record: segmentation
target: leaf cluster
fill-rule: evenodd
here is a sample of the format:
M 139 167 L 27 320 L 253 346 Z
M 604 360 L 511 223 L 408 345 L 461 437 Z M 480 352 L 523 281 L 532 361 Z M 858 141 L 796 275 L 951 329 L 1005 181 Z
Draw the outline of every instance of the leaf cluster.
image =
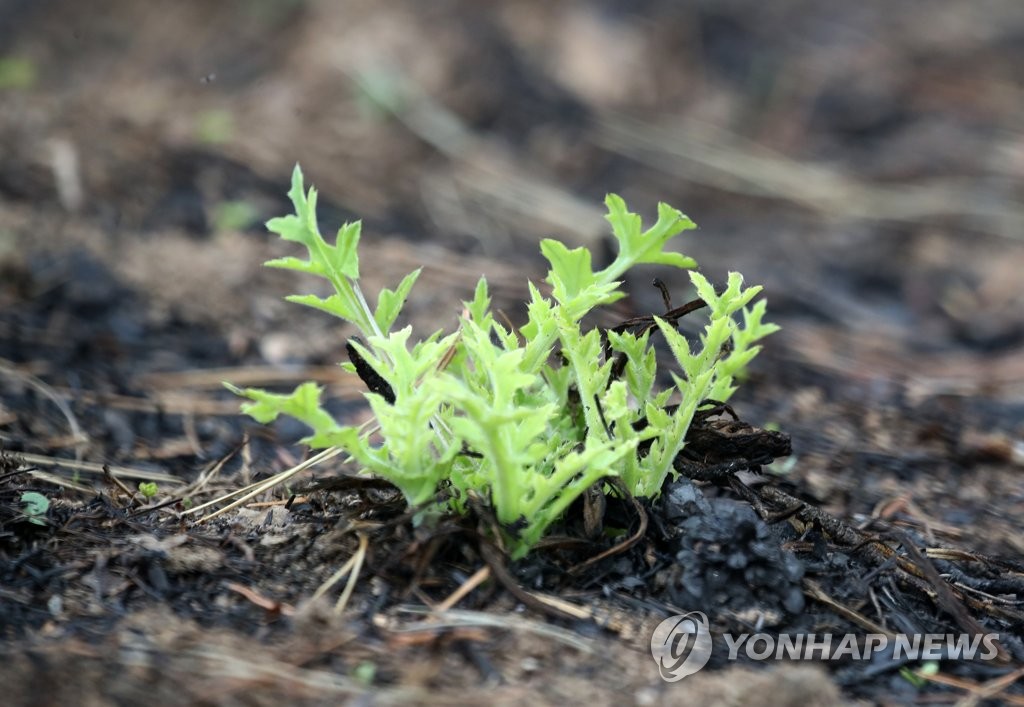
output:
M 304 422 L 313 432 L 303 441 L 313 448 L 341 447 L 366 471 L 392 482 L 412 506 L 432 511 L 465 512 L 472 497 L 490 504 L 514 556 L 523 555 L 588 487 L 617 476 L 634 496 L 657 496 L 685 442 L 686 432 L 698 408 L 708 400 L 726 401 L 736 389 L 736 379 L 759 351 L 758 341 L 778 328 L 763 321 L 765 302 L 749 305 L 761 288 L 744 286 L 741 275 L 732 272 L 720 293 L 696 270 L 695 260 L 665 248 L 672 238 L 696 225 L 676 209 L 660 203 L 656 222 L 646 230 L 618 195 L 607 196 L 608 219 L 619 250 L 611 265 L 594 272 L 590 251 L 547 238 L 540 247 L 549 264 L 550 297 L 530 282 L 527 323 L 516 332 L 495 319 L 485 278 L 478 281 L 473 299 L 465 303 L 458 330 L 415 340 L 410 327 L 391 331 L 420 271 L 408 274 L 394 290 L 382 289 L 372 309 L 359 288 L 359 222 L 343 225 L 331 246 L 318 232 L 315 189 L 304 190 L 302 171 L 296 166 L 289 194 L 296 213 L 267 222 L 268 230 L 306 247 L 308 258 L 288 257 L 270 261 L 266 265 L 324 276 L 334 287 L 331 296 L 295 295 L 287 299 L 328 312 L 352 324 L 361 335 L 350 344 L 360 358 L 391 390 L 366 393 L 375 421 L 371 427 L 339 424 L 322 406 L 320 387 L 306 382 L 287 395 L 257 389 L 233 390 L 249 399 L 242 409 L 263 424 L 285 414 Z M 633 265 L 656 264 L 690 270 L 690 281 L 707 307 L 708 322 L 695 343 L 662 318 L 644 332 L 584 330 L 580 321 L 592 310 L 623 298 L 621 278 Z M 656 329 L 665 339 L 679 368 L 670 387 L 660 389 L 651 335 Z M 603 356 L 607 347 L 626 360 L 621 378 L 613 373 L 613 356 Z

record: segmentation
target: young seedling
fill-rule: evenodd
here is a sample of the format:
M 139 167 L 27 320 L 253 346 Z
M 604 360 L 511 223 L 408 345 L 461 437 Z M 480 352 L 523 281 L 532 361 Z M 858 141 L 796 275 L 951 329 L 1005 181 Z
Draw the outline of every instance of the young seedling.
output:
M 29 522 L 38 525 L 47 525 L 46 518 L 50 503 L 49 499 L 41 493 L 29 491 L 21 494 L 21 502 L 23 506 L 23 511 L 25 516 Z
M 410 505 L 431 512 L 466 513 L 470 497 L 488 502 L 514 558 L 524 555 L 579 496 L 602 480 L 618 476 L 622 488 L 637 497 L 655 497 L 671 474 L 697 410 L 710 400 L 724 402 L 736 391 L 736 380 L 760 349 L 758 341 L 779 328 L 764 321 L 765 301 L 750 304 L 762 288 L 744 286 L 742 275 L 730 272 L 725 289 L 719 292 L 696 270 L 695 260 L 665 248 L 672 238 L 696 225 L 676 209 L 660 203 L 656 222 L 647 230 L 617 195 L 607 196 L 608 219 L 619 253 L 608 267 L 594 271 L 590 251 L 546 238 L 539 247 L 551 266 L 546 278 L 551 296 L 529 282 L 528 321 L 518 332 L 504 326 L 492 313 L 486 279 L 480 279 L 454 333 L 438 331 L 418 340 L 408 327 L 392 331 L 420 270 L 408 274 L 394 290 L 382 289 L 373 308 L 359 286 L 359 222 L 344 225 L 331 245 L 320 235 L 316 218 L 316 189 L 304 189 L 302 171 L 296 166 L 289 195 L 296 213 L 267 222 L 268 230 L 305 247 L 308 258 L 286 257 L 265 264 L 327 278 L 335 292 L 329 296 L 291 295 L 288 299 L 335 315 L 355 327 L 358 335 L 350 338 L 348 371 L 358 373 L 371 390 L 365 395 L 376 420 L 373 430 L 340 424 L 321 406 L 321 388 L 309 381 L 285 396 L 258 389 L 231 389 L 250 400 L 242 409 L 263 424 L 284 414 L 302 421 L 313 430 L 302 442 L 316 449 L 341 448 L 366 471 L 387 480 L 401 491 Z M 645 263 L 687 269 L 699 299 L 660 317 L 632 320 L 614 331 L 584 330 L 580 321 L 592 310 L 623 298 L 621 278 L 631 268 Z M 672 373 L 673 385 L 659 390 L 651 335 L 656 332 L 666 340 L 680 371 Z M 694 344 L 677 330 L 678 318 L 699 309 L 707 312 L 707 325 Z

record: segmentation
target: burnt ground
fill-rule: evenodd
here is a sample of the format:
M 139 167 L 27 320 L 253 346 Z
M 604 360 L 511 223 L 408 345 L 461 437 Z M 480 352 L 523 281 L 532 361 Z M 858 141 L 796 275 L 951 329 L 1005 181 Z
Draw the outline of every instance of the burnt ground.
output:
M 439 2 L 98 2 L 6 0 L 0 3 L 0 431 L 0 671 L 7 704 L 544 703 L 619 703 L 830 704 L 849 701 L 1020 703 L 1024 461 L 1024 135 L 1021 131 L 1024 13 L 1016 2 L 632 2 Z M 544 269 L 535 244 L 546 235 L 606 250 L 599 203 L 610 190 L 647 215 L 660 199 L 681 208 L 702 226 L 682 246 L 714 280 L 733 268 L 765 288 L 771 319 L 781 325 L 732 403 L 743 420 L 790 434 L 793 452 L 758 475 L 688 469 L 708 481 L 678 483 L 653 505 L 610 504 L 605 523 L 647 532 L 629 550 L 570 571 L 604 548 L 569 542 L 511 566 L 485 544 L 486 518 L 415 531 L 387 488 L 322 488 L 346 470 L 331 461 L 229 515 L 198 525 L 188 508 L 287 468 L 303 457 L 298 426 L 260 427 L 241 417 L 221 381 L 273 387 L 318 379 L 339 415 L 363 416 L 361 383 L 336 370 L 349 331 L 280 299 L 309 285 L 258 264 L 285 251 L 258 224 L 287 210 L 284 194 L 295 161 L 320 189 L 322 230 L 362 217 L 364 278 L 371 292 L 423 265 L 407 318 L 423 333 L 448 326 L 482 272 L 510 318 Z M 718 643 L 709 667 L 677 684 L 663 683 L 647 649 L 654 625 L 678 609 L 708 613 L 713 631 L 1001 633 L 1004 662 L 941 660 L 926 679 L 915 662 L 728 663 Z M 684 280 L 652 271 L 630 281 L 633 296 L 601 323 L 660 310 L 656 274 L 685 302 Z M 310 597 L 356 553 L 365 559 L 342 616 L 331 613 L 345 580 L 316 603 Z M 490 574 L 442 619 L 425 615 L 485 568 Z M 50 499 L 47 514 L 31 522 L 20 499 L 28 491 Z M 146 478 L 159 484 L 151 502 L 132 492 Z

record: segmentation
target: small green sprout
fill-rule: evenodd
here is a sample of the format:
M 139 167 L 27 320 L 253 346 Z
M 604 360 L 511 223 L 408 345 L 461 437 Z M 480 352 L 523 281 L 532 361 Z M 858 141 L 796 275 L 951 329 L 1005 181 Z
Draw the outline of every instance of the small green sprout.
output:
M 392 331 L 420 271 L 409 273 L 394 290 L 382 289 L 373 308 L 359 285 L 360 222 L 342 225 L 332 245 L 320 235 L 316 218 L 317 190 L 304 188 L 302 171 L 296 166 L 289 195 L 296 213 L 267 222 L 268 230 L 305 247 L 309 258 L 284 257 L 265 265 L 320 276 L 332 283 L 333 295 L 292 295 L 286 299 L 333 314 L 355 327 L 360 338 L 351 338 L 349 371 L 357 371 L 372 390 L 366 396 L 375 418 L 375 428 L 343 426 L 321 406 L 321 388 L 309 381 L 288 394 L 227 387 L 250 400 L 242 410 L 264 424 L 284 414 L 306 423 L 313 432 L 302 441 L 313 448 L 341 447 L 365 470 L 395 484 L 411 506 L 460 513 L 467 512 L 470 497 L 489 501 L 515 557 L 522 557 L 578 497 L 601 480 L 617 477 L 637 497 L 656 497 L 671 474 L 696 411 L 708 400 L 724 402 L 736 391 L 735 382 L 760 349 L 759 341 L 779 328 L 764 321 L 765 302 L 750 303 L 762 288 L 744 286 L 742 275 L 731 273 L 722 292 L 696 271 L 696 261 L 664 247 L 677 235 L 696 226 L 689 218 L 670 206 L 659 204 L 656 223 L 647 229 L 619 196 L 607 196 L 608 219 L 619 254 L 607 267 L 594 272 L 590 251 L 546 238 L 539 247 L 551 266 L 546 278 L 551 296 L 529 282 L 528 322 L 518 331 L 508 329 L 494 316 L 486 280 L 481 278 L 455 333 L 436 332 L 417 341 L 409 327 Z M 658 264 L 687 270 L 708 320 L 696 343 L 679 333 L 672 318 L 657 318 L 644 332 L 584 330 L 580 323 L 589 312 L 624 297 L 621 278 L 632 266 Z M 680 370 L 672 375 L 673 385 L 659 390 L 652 333 L 663 335 Z M 613 372 L 617 358 L 623 361 L 621 370 Z
M 353 668 L 352 675 L 355 680 L 363 685 L 368 686 L 372 685 L 377 673 L 377 667 L 372 661 L 362 661 Z
M 196 128 L 196 134 L 200 141 L 213 145 L 223 144 L 229 141 L 235 133 L 235 120 L 233 114 L 225 109 L 211 109 L 200 114 L 197 119 Z
M 158 485 L 154 482 L 140 482 L 138 485 L 138 489 L 145 499 L 152 499 L 158 492 Z
M 915 671 L 910 666 L 904 666 L 900 668 L 900 675 L 915 688 L 920 689 L 926 686 L 928 682 L 927 677 L 938 674 L 940 666 L 937 661 L 926 661 L 921 663 L 919 668 Z
M 259 219 L 259 213 L 257 207 L 249 201 L 241 200 L 223 201 L 214 208 L 212 220 L 215 230 L 219 232 L 228 231 L 242 231 L 254 225 Z
M 46 518 L 50 503 L 49 499 L 44 495 L 40 493 L 31 491 L 22 493 L 20 499 L 23 506 L 23 511 L 29 522 L 38 525 L 46 525 Z
M 38 76 L 37 66 L 32 60 L 22 57 L 6 56 L 0 58 L 0 90 L 15 89 L 30 89 L 36 84 Z

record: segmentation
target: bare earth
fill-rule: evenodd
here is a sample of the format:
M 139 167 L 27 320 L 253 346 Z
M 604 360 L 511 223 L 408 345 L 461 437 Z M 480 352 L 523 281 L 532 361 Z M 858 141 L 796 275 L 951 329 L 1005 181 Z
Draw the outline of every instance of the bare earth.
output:
M 302 490 L 341 469 L 330 465 L 296 480 L 297 503 L 281 488 L 239 512 L 198 527 L 180 517 L 181 504 L 150 511 L 106 478 L 68 460 L 107 463 L 132 491 L 142 475 L 162 474 L 155 505 L 209 473 L 196 503 L 297 462 L 299 427 L 264 429 L 243 418 L 220 382 L 287 387 L 309 378 L 323 383 L 339 415 L 363 417 L 362 384 L 337 369 L 350 331 L 280 298 L 316 286 L 259 264 L 286 251 L 259 224 L 289 209 L 284 194 L 295 162 L 320 190 L 322 231 L 361 218 L 364 285 L 372 292 L 423 266 L 407 318 L 422 334 L 449 327 L 482 273 L 509 318 L 521 321 L 527 281 L 545 276 L 537 240 L 550 235 L 606 253 L 603 194 L 615 191 L 649 218 L 659 200 L 679 207 L 701 226 L 680 245 L 713 280 L 734 269 L 765 288 L 771 319 L 781 325 L 732 403 L 746 421 L 790 433 L 794 452 L 763 479 L 854 528 L 876 523 L 914 533 L 926 545 L 1006 561 L 988 579 L 1024 587 L 1024 131 L 1024 9 L 1016 2 L 671 2 L 601 3 L 261 0 L 257 2 L 0 0 L 0 445 L 63 483 L 22 472 L 17 459 L 0 464 L 0 680 L 7 704 L 659 704 L 844 704 L 849 702 L 1024 701 L 1018 622 L 1009 662 L 973 671 L 943 661 L 936 679 L 918 684 L 897 670 L 855 680 L 832 664 L 717 664 L 677 684 L 664 683 L 648 650 L 656 587 L 621 591 L 561 583 L 563 599 L 605 617 L 569 622 L 523 606 L 494 580 L 472 591 L 444 626 L 414 611 L 443 601 L 483 565 L 474 551 L 396 522 L 374 543 L 344 615 L 331 614 L 343 582 L 321 603 L 308 599 L 357 549 L 348 521 L 367 495 Z M 650 271 L 630 280 L 632 295 L 600 324 L 660 309 L 654 274 L 685 302 L 685 276 Z M 896 615 L 856 588 L 869 572 L 856 570 L 842 603 L 882 623 Z M 27 522 L 20 501 L 27 490 L 52 499 L 46 526 Z M 989 604 L 1019 616 L 1024 597 L 1007 589 Z M 807 593 L 808 612 L 829 609 Z

